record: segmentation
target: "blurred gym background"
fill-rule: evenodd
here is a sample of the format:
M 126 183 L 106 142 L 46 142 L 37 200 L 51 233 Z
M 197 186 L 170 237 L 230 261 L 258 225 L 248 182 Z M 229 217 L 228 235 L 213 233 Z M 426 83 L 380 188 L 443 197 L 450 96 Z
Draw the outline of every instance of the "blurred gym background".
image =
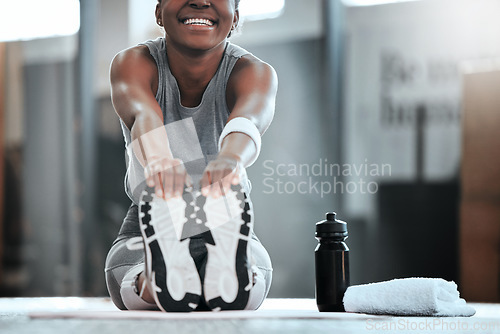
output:
M 336 211 L 339 218 L 348 222 L 352 285 L 409 276 L 440 277 L 458 282 L 461 293 L 471 301 L 500 301 L 500 160 L 500 93 L 500 25 L 498 0 L 343 1 L 337 0 L 241 0 L 244 23 L 232 42 L 245 48 L 273 66 L 280 77 L 275 120 L 263 139 L 263 149 L 258 162 L 247 171 L 253 183 L 252 197 L 256 214 L 256 232 L 270 253 L 275 271 L 270 297 L 314 297 L 314 226 L 329 211 Z M 122 188 L 125 169 L 123 137 L 110 100 L 109 65 L 114 55 L 121 50 L 163 33 L 155 26 L 154 11 L 156 0 L 54 0 L 44 1 L 1 2 L 0 13 L 0 296 L 107 296 L 103 272 L 105 256 L 118 231 L 130 203 Z

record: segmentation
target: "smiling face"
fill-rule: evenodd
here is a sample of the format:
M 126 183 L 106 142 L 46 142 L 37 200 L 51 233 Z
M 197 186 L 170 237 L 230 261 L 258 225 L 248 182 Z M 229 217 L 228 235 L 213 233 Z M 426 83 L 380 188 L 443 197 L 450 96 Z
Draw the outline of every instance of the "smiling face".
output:
M 166 34 L 167 42 L 177 46 L 195 50 L 209 50 L 222 44 L 226 39 L 233 28 L 237 25 L 239 17 L 239 13 L 236 6 L 235 0 L 162 0 L 157 4 L 156 11 L 157 22 L 164 27 Z

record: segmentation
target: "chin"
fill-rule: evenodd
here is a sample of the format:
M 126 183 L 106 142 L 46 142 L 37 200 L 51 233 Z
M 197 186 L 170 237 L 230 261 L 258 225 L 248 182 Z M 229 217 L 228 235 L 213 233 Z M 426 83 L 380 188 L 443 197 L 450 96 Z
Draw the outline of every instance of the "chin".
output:
M 227 39 L 225 39 L 221 41 L 207 41 L 206 38 L 201 38 L 203 39 L 197 40 L 185 41 L 184 44 L 187 48 L 192 50 L 207 51 L 211 50 L 218 47 L 218 46 L 225 45 L 225 43 Z

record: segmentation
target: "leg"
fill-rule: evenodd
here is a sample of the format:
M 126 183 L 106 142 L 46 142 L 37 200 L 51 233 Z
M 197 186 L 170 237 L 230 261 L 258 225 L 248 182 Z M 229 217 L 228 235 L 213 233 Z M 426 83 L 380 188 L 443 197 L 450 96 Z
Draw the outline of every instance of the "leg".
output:
M 136 287 L 136 279 L 144 270 L 144 250 L 131 250 L 127 248 L 126 243 L 130 238 L 125 237 L 115 241 L 107 256 L 105 272 L 107 288 L 113 302 L 119 309 L 126 310 L 148 310 L 159 309 L 153 300 L 139 297 Z M 148 296 L 143 294 L 143 297 Z
M 194 309 L 208 309 L 205 304 L 197 308 L 201 293 L 201 284 L 198 272 L 203 273 L 206 260 L 206 248 L 202 239 L 190 240 L 189 237 L 197 234 L 206 235 L 200 225 L 191 217 L 196 211 L 197 206 L 192 204 L 193 200 L 192 194 L 186 192 L 182 199 L 175 199 L 167 202 L 153 197 L 151 193 L 146 193 L 139 209 L 138 205 L 131 205 L 120 231 L 118 238 L 113 245 L 107 256 L 105 273 L 109 293 L 116 306 L 121 309 L 160 309 L 164 311 L 190 311 Z M 191 228 L 186 236 L 182 236 L 180 232 L 186 232 L 183 227 L 186 217 L 190 217 Z M 137 243 L 129 249 L 126 244 L 135 239 Z
M 178 241 L 180 233 L 183 229 L 177 229 L 176 247 L 189 244 L 189 253 L 184 249 L 181 264 L 194 259 L 196 268 L 191 268 L 190 273 L 181 273 L 177 287 L 185 285 L 193 273 L 200 274 L 196 278 L 204 281 L 207 267 L 210 276 L 204 286 L 205 298 L 209 303 L 207 307 L 201 298 L 199 306 L 186 304 L 189 310 L 227 309 L 257 309 L 266 297 L 270 288 L 272 276 L 272 268 L 269 255 L 253 232 L 253 219 L 250 221 L 251 202 L 246 201 L 239 192 L 233 196 L 232 200 L 223 199 L 223 208 L 214 211 L 214 203 L 205 206 L 204 197 L 192 198 L 193 202 L 185 201 L 186 204 L 195 203 L 182 217 L 189 217 L 195 213 L 196 221 L 188 228 L 190 240 Z M 163 291 L 169 293 L 167 279 L 165 275 L 159 282 L 146 278 L 144 249 L 128 249 L 126 243 L 133 237 L 141 236 L 141 229 L 139 229 L 138 206 L 132 205 L 123 224 L 117 241 L 113 244 L 106 261 L 106 281 L 111 298 L 119 309 L 159 309 L 156 305 Z M 141 212 L 143 224 L 142 232 L 146 234 L 146 229 L 153 228 L 155 237 L 143 235 L 145 243 L 158 244 L 158 236 L 165 236 L 172 232 L 175 228 L 168 233 L 154 223 L 165 220 L 161 212 L 164 203 L 160 201 L 154 210 L 146 205 Z M 212 284 L 225 277 L 219 273 L 226 267 L 237 279 L 229 277 L 233 282 L 227 294 L 223 284 Z M 158 265 L 164 268 L 168 267 L 162 254 L 178 256 L 179 252 L 166 252 L 168 245 L 161 241 L 165 245 L 156 248 L 161 250 Z M 205 224 L 196 224 L 200 217 L 205 222 L 204 213 L 209 215 L 213 231 L 199 230 Z M 227 224 L 228 208 L 230 212 L 235 210 L 241 217 Z M 177 305 L 166 302 L 166 307 L 171 311 L 182 311 Z M 144 218 L 147 212 L 152 214 L 148 223 Z M 232 249 L 227 258 L 224 250 Z M 150 253 L 150 260 L 154 251 L 148 246 Z M 216 248 L 212 233 L 218 241 Z M 195 210 L 201 206 L 208 210 Z M 240 197 L 240 201 L 236 201 L 234 197 Z M 172 215 L 178 210 L 170 210 Z M 149 202 L 155 207 L 152 198 Z M 210 260 L 207 266 L 207 253 Z M 158 285 L 162 285 L 158 293 Z M 165 310 L 165 305 L 159 308 Z M 224 293 L 225 301 L 221 298 Z M 148 284 L 144 285 L 145 280 Z
M 137 279 L 136 290 L 137 288 L 140 292 L 139 293 L 142 299 L 146 301 L 148 303 L 154 304 L 155 303 L 153 295 L 150 291 L 150 290 L 147 283 L 147 279 L 145 274 L 142 270 Z
M 253 233 L 250 247 L 254 265 L 252 266 L 253 274 L 253 286 L 250 292 L 248 303 L 244 310 L 254 310 L 258 309 L 267 296 L 271 287 L 272 277 L 272 267 L 271 260 L 268 253 L 254 233 Z

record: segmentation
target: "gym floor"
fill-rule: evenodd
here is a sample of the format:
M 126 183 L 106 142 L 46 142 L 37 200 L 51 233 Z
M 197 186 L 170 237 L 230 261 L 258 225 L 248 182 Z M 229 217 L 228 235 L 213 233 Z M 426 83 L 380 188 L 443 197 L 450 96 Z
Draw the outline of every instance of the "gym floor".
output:
M 205 312 L 182 314 L 154 312 L 118 311 L 108 298 L 0 298 L 0 334 L 65 333 L 77 334 L 84 333 L 173 333 L 177 334 L 202 332 L 207 333 L 334 333 L 395 333 L 404 332 L 427 333 L 500 333 L 500 304 L 470 304 L 478 310 L 475 316 L 468 318 L 441 318 L 376 316 L 361 314 L 335 313 L 318 313 L 313 299 L 268 299 L 258 311 L 215 312 Z

